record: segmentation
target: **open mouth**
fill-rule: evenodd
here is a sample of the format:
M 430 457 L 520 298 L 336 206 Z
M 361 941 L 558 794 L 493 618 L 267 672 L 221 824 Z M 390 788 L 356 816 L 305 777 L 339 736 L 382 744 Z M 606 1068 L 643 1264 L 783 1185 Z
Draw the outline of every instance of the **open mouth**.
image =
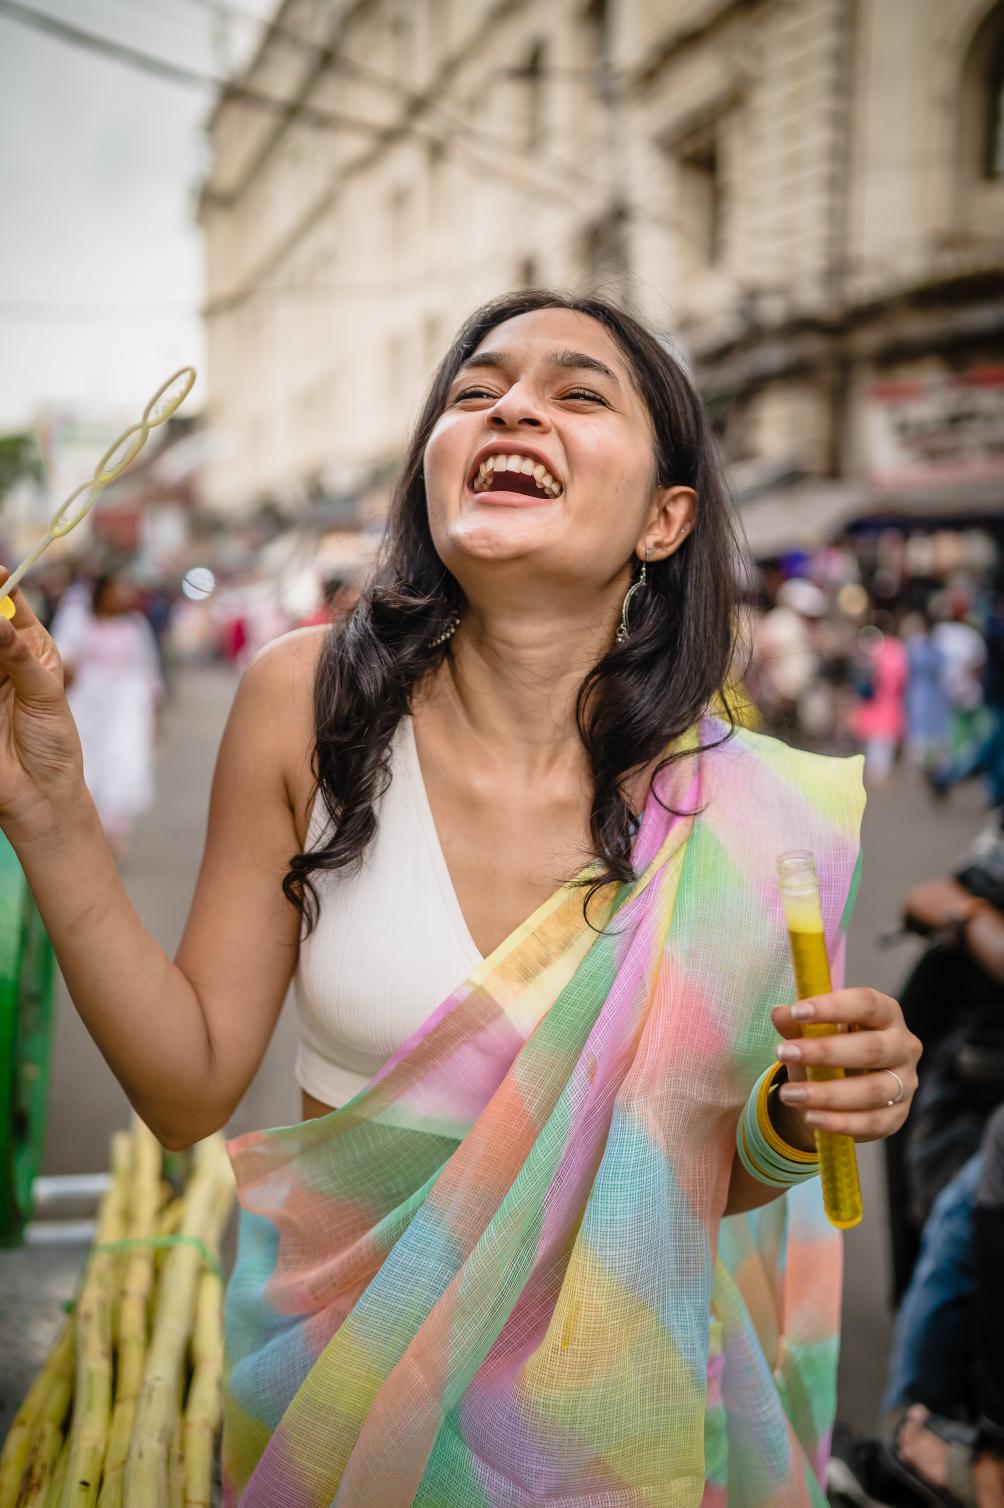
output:
M 513 453 L 489 455 L 481 463 L 469 484 L 475 493 L 492 492 L 507 492 L 538 498 L 553 498 L 559 496 L 563 489 L 542 463 L 536 462 L 530 457 Z

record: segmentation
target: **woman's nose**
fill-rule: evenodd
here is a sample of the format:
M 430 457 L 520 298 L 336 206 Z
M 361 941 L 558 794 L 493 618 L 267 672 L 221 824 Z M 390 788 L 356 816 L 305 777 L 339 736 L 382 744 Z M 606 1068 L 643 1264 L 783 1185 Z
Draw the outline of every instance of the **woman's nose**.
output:
M 486 417 L 486 424 L 495 429 L 503 429 L 521 425 L 535 428 L 544 426 L 545 420 L 540 409 L 526 393 L 521 394 L 514 389 L 499 398 Z

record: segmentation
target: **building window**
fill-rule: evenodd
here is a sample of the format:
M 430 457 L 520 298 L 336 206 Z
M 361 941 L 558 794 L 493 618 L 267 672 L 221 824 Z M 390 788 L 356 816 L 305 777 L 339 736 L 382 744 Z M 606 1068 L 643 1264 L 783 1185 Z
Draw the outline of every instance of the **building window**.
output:
M 609 7 L 608 0 L 587 0 L 580 14 L 578 28 L 582 66 L 588 75 L 596 75 L 586 79 L 586 83 L 595 86 L 607 59 Z
M 960 178 L 971 185 L 975 182 L 1004 184 L 1004 0 L 998 0 L 971 38 L 962 67 L 959 80 L 958 109 Z
M 715 267 L 721 263 L 723 246 L 723 190 L 718 133 L 716 128 L 708 128 L 697 136 L 690 138 L 675 150 L 679 182 L 678 209 L 682 242 L 687 248 L 689 262 L 694 270 Z
M 1004 180 L 1004 43 L 1000 43 L 992 63 L 987 93 L 985 117 L 986 123 L 984 168 L 986 177 L 998 181 Z
M 525 81 L 524 141 L 528 150 L 541 146 L 544 134 L 546 48 L 543 43 L 538 43 L 531 49 L 521 74 Z
M 622 221 L 616 213 L 609 213 L 586 225 L 581 236 L 579 259 L 585 284 L 592 291 L 610 290 L 611 294 L 615 294 L 614 284 L 623 271 L 626 262 Z

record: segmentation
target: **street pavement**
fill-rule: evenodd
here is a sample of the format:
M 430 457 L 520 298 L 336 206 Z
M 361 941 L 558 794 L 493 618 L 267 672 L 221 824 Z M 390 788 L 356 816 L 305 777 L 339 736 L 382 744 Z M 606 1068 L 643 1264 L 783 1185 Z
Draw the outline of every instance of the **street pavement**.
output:
M 213 761 L 237 679 L 232 670 L 216 667 L 179 673 L 158 762 L 158 800 L 139 826 L 125 880 L 138 913 L 170 954 L 180 940 L 201 854 Z M 921 790 L 899 774 L 890 786 L 870 796 L 864 827 L 864 871 L 849 948 L 848 983 L 867 983 L 895 994 L 920 946 L 914 940 L 887 952 L 876 947 L 877 936 L 895 926 L 901 896 L 917 880 L 944 872 L 982 823 L 981 791 L 973 786 L 957 793 L 949 805 L 932 809 Z M 874 1423 L 889 1347 L 887 1225 L 879 1148 L 862 1147 L 859 1153 L 866 1217 L 860 1228 L 847 1234 L 843 1345 L 839 1384 L 841 1417 L 863 1429 Z M 130 1107 L 60 987 L 43 1171 L 50 1174 L 88 1172 L 108 1168 L 108 1136 L 127 1124 Z M 70 1297 L 82 1248 L 31 1248 L 0 1254 L 0 1431 L 60 1323 L 60 1301 Z M 292 1073 L 296 1021 L 288 1001 L 263 1063 L 231 1123 L 231 1133 L 298 1120 L 298 1095 Z

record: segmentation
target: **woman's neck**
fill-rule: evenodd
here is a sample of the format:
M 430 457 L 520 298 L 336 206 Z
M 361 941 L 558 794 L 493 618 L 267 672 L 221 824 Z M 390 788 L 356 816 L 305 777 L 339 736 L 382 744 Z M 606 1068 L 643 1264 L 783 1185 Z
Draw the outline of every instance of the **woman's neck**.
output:
M 436 704 L 437 718 L 457 738 L 467 741 L 493 765 L 498 763 L 518 779 L 537 780 L 570 773 L 581 774 L 585 755 L 575 719 L 576 698 L 583 679 L 608 646 L 609 634 L 600 624 L 585 622 L 579 617 L 528 623 L 526 616 L 495 615 L 490 619 L 470 609 L 452 643 L 452 654 L 445 659 L 429 688 L 429 700 Z

